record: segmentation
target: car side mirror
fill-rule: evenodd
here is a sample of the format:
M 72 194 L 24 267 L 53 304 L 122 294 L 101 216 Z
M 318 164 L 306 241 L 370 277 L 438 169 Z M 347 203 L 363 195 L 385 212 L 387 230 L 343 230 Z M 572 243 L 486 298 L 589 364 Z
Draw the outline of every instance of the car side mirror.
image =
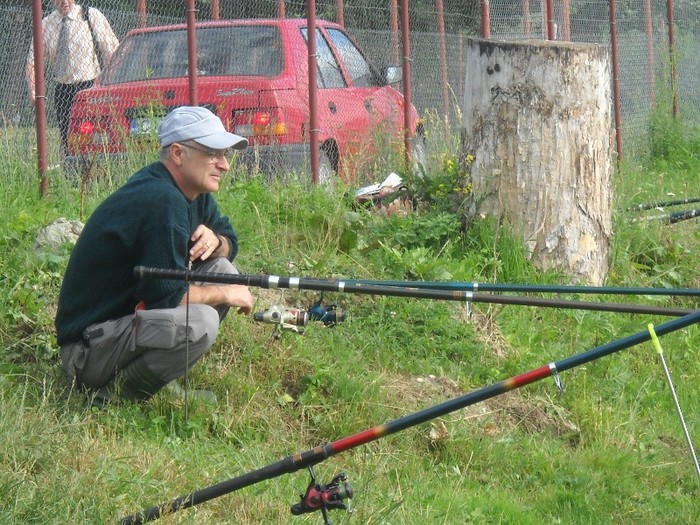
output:
M 386 84 L 394 84 L 402 81 L 403 77 L 403 72 L 401 67 L 395 66 L 387 66 L 382 71 Z

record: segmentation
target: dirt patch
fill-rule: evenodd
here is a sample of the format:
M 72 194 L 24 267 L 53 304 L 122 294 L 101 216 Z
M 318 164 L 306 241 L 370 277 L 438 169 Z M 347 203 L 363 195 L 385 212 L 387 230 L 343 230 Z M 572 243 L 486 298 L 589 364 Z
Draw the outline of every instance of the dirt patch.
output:
M 484 431 L 490 435 L 500 435 L 518 428 L 527 433 L 536 433 L 547 432 L 553 435 L 567 437 L 573 445 L 578 441 L 579 428 L 570 420 L 567 411 L 549 399 L 530 397 L 519 392 L 509 392 L 459 410 L 460 419 L 480 423 Z M 416 407 L 425 408 L 465 394 L 456 381 L 444 376 L 429 375 L 416 377 L 402 376 L 394 376 L 385 378 L 382 383 L 382 388 L 386 394 L 388 403 L 414 411 Z M 448 438 L 449 426 L 442 425 L 437 431 L 434 423 L 432 434 L 437 432 L 441 440 Z
M 573 439 L 577 439 L 580 429 L 568 419 L 569 415 L 565 409 L 557 405 L 548 399 L 524 396 L 517 392 L 510 392 L 485 401 L 491 412 L 497 415 L 497 420 L 501 422 L 501 429 L 508 427 L 518 427 L 528 433 L 548 432 L 556 436 L 567 436 Z
M 461 322 L 468 323 L 473 326 L 478 340 L 488 348 L 492 349 L 493 353 L 496 357 L 503 358 L 507 355 L 518 355 L 516 350 L 507 342 L 494 318 L 493 310 L 490 306 L 485 314 L 473 308 L 468 309 L 462 308 L 458 309 L 456 313 L 456 318 Z

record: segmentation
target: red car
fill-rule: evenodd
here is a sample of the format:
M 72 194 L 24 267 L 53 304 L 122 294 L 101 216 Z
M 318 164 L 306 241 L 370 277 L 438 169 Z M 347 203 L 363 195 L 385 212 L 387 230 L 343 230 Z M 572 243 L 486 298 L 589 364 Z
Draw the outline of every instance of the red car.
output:
M 238 161 L 268 174 L 302 170 L 309 172 L 309 107 L 307 25 L 305 19 L 249 19 L 197 23 L 197 102 L 218 114 L 229 131 L 248 138 L 250 147 L 241 154 Z M 68 162 L 84 163 L 103 156 L 112 157 L 123 155 L 132 148 L 152 147 L 157 141 L 155 133 L 159 120 L 173 108 L 189 104 L 187 32 L 186 24 L 136 29 L 129 32 L 106 70 L 92 88 L 82 91 L 77 95 L 71 115 Z M 401 81 L 401 70 L 395 66 L 377 72 L 342 26 L 318 19 L 316 40 L 318 131 L 322 180 L 333 173 L 352 174 L 381 148 L 377 141 L 403 146 L 404 100 L 402 94 L 388 84 Z M 410 124 L 412 133 L 422 135 L 417 110 L 410 106 Z

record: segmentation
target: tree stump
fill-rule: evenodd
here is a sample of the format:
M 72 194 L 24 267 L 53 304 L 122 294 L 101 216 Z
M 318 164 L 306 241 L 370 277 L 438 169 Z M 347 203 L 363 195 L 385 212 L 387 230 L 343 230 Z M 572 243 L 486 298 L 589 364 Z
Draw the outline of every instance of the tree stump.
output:
M 602 285 L 609 269 L 610 240 L 612 233 L 611 208 L 611 178 L 613 171 L 613 148 L 611 118 L 611 71 L 608 49 L 601 45 L 543 41 L 510 42 L 469 38 L 466 59 L 466 84 L 463 109 L 463 154 L 471 155 L 472 203 L 467 207 L 476 213 L 492 215 L 510 225 L 516 235 L 522 235 L 531 259 L 538 269 L 555 268 L 592 285 Z

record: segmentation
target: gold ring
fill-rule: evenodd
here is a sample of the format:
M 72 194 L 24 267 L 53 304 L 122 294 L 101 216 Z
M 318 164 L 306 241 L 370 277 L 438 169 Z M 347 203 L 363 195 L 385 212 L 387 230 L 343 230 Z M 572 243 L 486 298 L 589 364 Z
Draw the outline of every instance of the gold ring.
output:
M 204 242 L 205 245 L 208 250 L 209 246 L 208 243 Z

